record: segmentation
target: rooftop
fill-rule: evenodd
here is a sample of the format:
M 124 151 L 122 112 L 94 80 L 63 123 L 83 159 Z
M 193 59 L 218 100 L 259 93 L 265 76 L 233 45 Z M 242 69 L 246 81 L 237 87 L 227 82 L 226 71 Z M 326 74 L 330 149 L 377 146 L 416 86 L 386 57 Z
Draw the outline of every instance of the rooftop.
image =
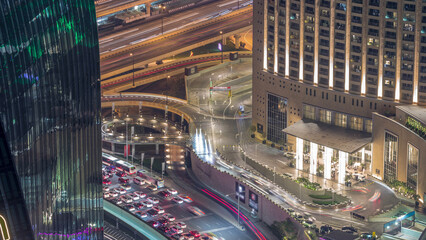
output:
M 322 145 L 327 147 L 346 152 L 351 153 L 357 152 L 367 144 L 371 143 L 372 139 L 371 134 L 365 132 L 357 131 L 340 127 L 319 122 L 316 122 L 304 119 L 299 121 L 283 130 L 286 133 L 302 139 Z
M 422 123 L 424 125 L 426 125 L 426 107 L 422 106 L 414 105 L 404 105 L 400 106 L 396 106 L 397 109 L 399 109 L 404 112 L 411 116 Z

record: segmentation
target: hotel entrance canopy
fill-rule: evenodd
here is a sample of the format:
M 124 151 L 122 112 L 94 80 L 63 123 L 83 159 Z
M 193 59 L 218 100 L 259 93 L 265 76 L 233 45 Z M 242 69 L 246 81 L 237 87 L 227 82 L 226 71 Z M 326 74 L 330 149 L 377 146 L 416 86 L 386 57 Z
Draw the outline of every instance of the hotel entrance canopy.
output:
M 299 138 L 324 146 L 341 151 L 351 154 L 357 152 L 372 141 L 372 137 L 370 133 L 362 132 L 344 128 L 319 122 L 316 122 L 304 119 L 299 121 L 283 130 L 286 133 Z

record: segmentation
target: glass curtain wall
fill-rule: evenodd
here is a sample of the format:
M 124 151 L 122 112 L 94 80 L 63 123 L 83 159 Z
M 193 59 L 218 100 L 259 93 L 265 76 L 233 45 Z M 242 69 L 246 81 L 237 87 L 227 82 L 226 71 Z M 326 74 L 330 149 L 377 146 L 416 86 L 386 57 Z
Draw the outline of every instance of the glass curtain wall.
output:
M 286 135 L 282 130 L 287 127 L 287 99 L 272 94 L 268 94 L 268 111 L 267 140 L 283 145 L 286 141 Z
M 385 132 L 385 136 L 384 155 L 384 180 L 387 181 L 391 181 L 396 179 L 397 156 L 398 152 L 398 137 L 388 132 Z
M 408 144 L 408 155 L 407 182 L 408 186 L 416 190 L 417 188 L 417 183 L 418 167 L 419 155 L 419 151 L 417 148 L 410 144 Z

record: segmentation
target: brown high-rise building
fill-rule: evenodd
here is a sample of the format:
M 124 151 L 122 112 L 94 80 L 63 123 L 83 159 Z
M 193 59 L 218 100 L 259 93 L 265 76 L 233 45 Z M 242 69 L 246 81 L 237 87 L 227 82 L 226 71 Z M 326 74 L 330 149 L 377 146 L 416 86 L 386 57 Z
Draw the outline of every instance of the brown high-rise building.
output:
M 425 171 L 418 171 L 426 167 L 426 3 L 421 0 L 347 0 L 254 0 L 253 96 L 253 123 L 257 128 L 258 135 L 262 135 L 270 141 L 286 146 L 288 150 L 296 152 L 295 167 L 344 183 L 348 166 L 387 182 L 398 180 L 406 183 L 420 195 L 420 202 L 424 201 L 426 189 Z

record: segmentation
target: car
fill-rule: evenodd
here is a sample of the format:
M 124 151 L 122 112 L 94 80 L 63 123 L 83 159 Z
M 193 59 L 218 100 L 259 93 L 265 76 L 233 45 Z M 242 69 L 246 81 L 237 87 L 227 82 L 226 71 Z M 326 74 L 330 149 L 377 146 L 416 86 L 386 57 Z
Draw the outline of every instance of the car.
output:
M 193 236 L 197 238 L 201 236 L 199 232 L 194 230 L 191 230 L 189 233 Z
M 164 218 L 161 218 L 157 220 L 163 225 L 166 225 L 170 222 L 168 220 Z
M 312 228 L 312 229 L 316 228 L 316 226 L 313 221 L 309 220 L 304 220 L 302 223 L 303 226 L 307 228 Z
M 378 236 L 373 237 L 373 234 L 368 232 L 364 232 L 366 233 L 361 233 L 360 235 L 360 239 L 363 240 L 369 240 L 378 239 Z
M 124 203 L 132 203 L 133 201 L 134 200 L 130 197 L 125 195 L 121 196 L 120 197 Z
M 358 232 L 357 231 L 354 227 L 350 226 L 344 226 L 343 228 L 342 226 L 342 231 L 354 233 L 354 232 Z
M 165 198 L 169 197 L 171 194 L 167 191 L 164 190 L 164 191 L 159 192 L 159 195 Z
M 125 183 L 121 184 L 121 187 L 127 190 L 130 190 L 131 189 L 131 185 L 128 183 Z
M 183 233 L 183 229 L 179 226 L 177 225 L 173 225 L 175 226 L 171 227 L 171 231 L 175 233 L 179 234 Z
M 128 175 L 123 171 L 117 171 L 116 174 L 116 176 L 120 177 L 124 177 Z
M 133 193 L 129 193 L 127 196 L 131 197 L 133 200 L 134 201 L 138 200 L 141 198 L 139 196 Z
M 107 198 L 111 197 L 109 193 L 110 192 L 104 192 L 103 194 L 103 198 Z
M 110 191 L 110 187 L 106 186 L 104 186 L 103 189 L 104 193 L 106 191 Z
M 285 152 L 284 155 L 284 157 L 289 158 L 293 158 L 297 155 L 293 152 Z
M 169 213 L 165 213 L 164 215 L 163 213 L 163 218 L 167 219 L 170 223 L 171 222 L 175 220 L 176 218 L 172 215 Z M 159 212 L 160 214 L 160 211 Z
M 109 175 L 107 174 L 103 174 L 103 178 L 102 176 L 103 180 L 105 180 L 109 178 Z
M 156 191 L 158 189 L 157 186 L 153 185 L 151 185 L 147 186 L 148 189 L 152 191 Z
M 148 224 L 155 228 L 159 228 L 157 227 L 161 226 L 161 223 L 157 221 L 149 221 Z
M 141 209 L 145 207 L 145 205 L 144 204 L 140 202 L 135 202 L 137 203 L 133 203 L 133 206 L 137 209 Z
M 202 211 L 202 210 L 197 207 L 191 206 L 190 207 L 189 205 L 188 210 L 195 215 L 199 216 L 204 215 L 206 214 Z
M 108 192 L 111 198 L 112 197 L 117 197 L 118 195 L 118 193 L 114 191 L 110 191 Z
M 129 178 L 125 177 L 119 177 L 118 181 L 122 183 L 127 183 L 131 180 Z
M 186 223 L 182 222 L 178 222 L 174 225 L 178 226 L 183 229 L 187 227 Z
M 176 233 L 172 235 L 171 238 L 177 240 L 185 240 L 185 237 L 180 234 Z
M 146 218 L 148 216 L 146 212 L 138 211 L 137 210 L 134 214 L 139 217 L 142 218 Z
M 303 221 L 304 218 L 302 214 L 299 213 L 295 213 L 294 217 L 296 217 L 294 218 L 300 222 Z
M 305 220 L 316 221 L 316 220 L 312 215 L 308 213 L 304 213 L 304 218 Z
M 181 198 L 177 197 L 173 197 L 172 200 L 174 202 L 178 204 L 179 204 L 183 203 L 183 200 Z
M 168 188 L 167 190 L 170 194 L 174 195 L 178 194 L 177 190 L 176 190 L 172 188 Z
M 147 200 L 152 203 L 154 204 L 158 204 L 159 203 L 159 199 L 155 197 L 148 197 Z
M 145 198 L 147 195 L 141 191 L 136 191 L 133 193 L 137 195 L 141 198 Z
M 139 202 L 142 203 L 146 206 L 145 207 L 151 208 L 152 206 L 153 208 L 153 204 L 150 202 L 146 200 L 142 200 L 142 201 Z
M 182 194 L 178 195 L 178 197 L 182 199 L 184 201 L 188 203 L 191 203 L 193 201 L 192 198 L 189 197 L 189 196 Z
M 147 211 L 147 215 L 148 213 L 151 217 L 155 217 L 158 216 L 158 212 L 156 210 L 152 209 L 151 209 Z
M 169 227 L 165 225 L 161 225 L 163 226 L 159 227 L 159 231 L 160 230 L 166 233 L 170 232 L 170 227 Z
M 158 206 L 154 206 L 152 209 L 156 210 L 159 214 L 161 214 L 165 212 L 165 211 L 162 207 Z
M 134 206 L 130 204 L 128 204 L 124 206 L 125 209 L 132 212 L 136 210 Z
M 320 229 L 320 234 L 327 234 L 331 232 L 332 230 L 333 232 L 333 228 L 332 227 L 328 225 L 323 225 L 325 226 L 321 226 Z
M 112 182 L 111 181 L 108 177 L 107 179 L 104 179 L 103 182 L 104 185 L 111 185 Z
M 185 240 L 194 240 L 195 238 L 192 234 L 188 233 L 187 233 L 183 235 Z
M 290 208 L 286 208 L 286 211 L 291 215 L 295 213 L 294 209 Z
M 116 198 L 111 200 L 114 204 L 119 205 L 123 203 L 123 202 L 120 198 Z
M 127 192 L 124 188 L 118 187 L 119 188 L 114 188 L 114 191 L 120 194 L 125 194 Z

